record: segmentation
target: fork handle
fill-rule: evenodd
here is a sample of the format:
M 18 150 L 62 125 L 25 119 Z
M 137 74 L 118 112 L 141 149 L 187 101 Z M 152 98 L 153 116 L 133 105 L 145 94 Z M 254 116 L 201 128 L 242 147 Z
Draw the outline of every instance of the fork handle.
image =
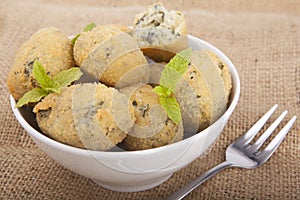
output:
M 183 198 L 196 188 L 214 175 L 220 171 L 224 169 L 232 166 L 231 162 L 225 161 L 223 162 L 209 170 L 200 176 L 193 180 L 185 186 L 180 189 L 174 193 L 167 197 L 167 200 L 180 200 Z

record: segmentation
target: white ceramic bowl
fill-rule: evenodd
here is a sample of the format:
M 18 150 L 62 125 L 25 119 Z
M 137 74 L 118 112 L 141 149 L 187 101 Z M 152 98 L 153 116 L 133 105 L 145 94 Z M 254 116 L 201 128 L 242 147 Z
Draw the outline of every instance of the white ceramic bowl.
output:
M 131 192 L 149 189 L 158 185 L 165 181 L 175 172 L 186 166 L 201 155 L 203 155 L 216 140 L 222 131 L 229 118 L 236 106 L 239 98 L 240 90 L 240 81 L 236 69 L 230 60 L 218 49 L 205 41 L 189 35 L 188 38 L 190 47 L 197 48 L 201 47 L 212 51 L 220 57 L 228 66 L 232 77 L 233 85 L 229 107 L 223 115 L 214 123 L 206 129 L 198 133 L 193 136 L 176 143 L 161 147 L 142 151 L 124 152 L 105 152 L 85 150 L 69 146 L 53 140 L 39 132 L 31 125 L 30 119 L 32 120 L 34 116 L 30 116 L 30 112 L 25 112 L 20 109 L 15 108 L 15 101 L 11 95 L 10 98 L 12 109 L 18 121 L 28 133 L 40 149 L 46 153 L 50 157 L 66 168 L 76 173 L 93 180 L 100 185 L 110 190 Z

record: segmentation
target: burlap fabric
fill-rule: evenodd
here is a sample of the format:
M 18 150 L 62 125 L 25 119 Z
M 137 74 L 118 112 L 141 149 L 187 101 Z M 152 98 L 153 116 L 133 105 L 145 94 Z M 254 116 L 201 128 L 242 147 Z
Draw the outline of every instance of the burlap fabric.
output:
M 208 154 L 196 160 L 186 167 L 173 175 L 169 180 L 161 185 L 150 190 L 136 193 L 122 193 L 106 190 L 87 179 L 68 171 L 56 163 L 39 150 L 16 120 L 11 110 L 9 102 L 9 95 L 5 82 L 8 71 L 13 61 L 15 52 L 26 39 L 34 32 L 43 27 L 55 26 L 67 34 L 72 35 L 79 32 L 87 23 L 106 24 L 113 23 L 127 25 L 131 25 L 135 14 L 143 10 L 145 6 L 152 3 L 152 1 L 127 0 L 123 1 L 111 0 L 94 1 L 88 0 L 23 1 L 1 0 L 0 5 L 0 65 L 1 69 L 0 86 L 1 109 L 0 114 L 0 199 L 162 199 L 204 172 L 224 160 L 225 150 L 228 145 L 244 132 L 267 110 L 277 102 L 280 106 L 276 115 L 286 109 L 290 111 L 289 117 L 300 114 L 300 1 L 272 1 L 266 0 L 244 1 L 164 1 L 167 7 L 180 10 L 185 14 L 190 34 L 197 36 L 213 44 L 223 51 L 233 62 L 236 66 L 240 75 L 241 83 L 241 96 L 237 107 L 217 142 Z M 300 120 L 298 119 L 294 127 L 272 158 L 263 166 L 254 170 L 249 170 L 234 168 L 228 169 L 218 174 L 189 195 L 186 199 L 300 199 Z

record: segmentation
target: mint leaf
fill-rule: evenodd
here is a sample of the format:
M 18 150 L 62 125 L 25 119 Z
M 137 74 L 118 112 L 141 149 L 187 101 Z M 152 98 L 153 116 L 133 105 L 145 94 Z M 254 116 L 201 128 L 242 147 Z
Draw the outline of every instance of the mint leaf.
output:
M 67 70 L 64 70 L 59 73 L 55 76 L 53 77 L 53 81 L 58 84 L 60 88 L 66 86 L 70 85 L 73 82 L 77 80 L 81 77 L 82 73 L 80 69 L 78 67 L 74 67 Z
M 40 87 L 35 88 L 29 91 L 20 99 L 16 105 L 16 107 L 21 107 L 26 104 L 30 102 L 37 102 L 39 101 L 50 93 L 60 93 L 62 87 L 70 85 L 73 81 L 77 80 L 81 77 L 82 73 L 79 68 L 75 67 L 65 70 L 62 71 L 52 78 L 48 75 L 47 74 L 44 67 L 37 61 L 35 61 L 33 67 L 33 76 L 36 80 L 38 83 Z
M 165 66 L 162 72 L 160 80 L 160 86 L 156 86 L 153 90 L 159 97 L 160 102 L 165 110 L 168 116 L 171 120 L 177 124 L 181 121 L 181 114 L 180 107 L 175 97 L 173 96 L 172 96 L 176 89 L 177 84 L 180 80 L 188 67 L 189 66 L 192 53 L 192 49 L 190 48 L 176 54 Z
M 190 48 L 176 54 L 165 66 L 164 70 L 162 72 L 160 80 L 160 85 L 162 85 L 167 88 L 173 92 L 175 91 L 177 83 L 179 82 L 186 70 L 187 69 L 190 62 L 190 58 L 192 53 L 192 49 Z
M 167 88 L 163 86 L 157 86 L 152 90 L 160 97 L 167 97 L 171 95 L 171 91 Z
M 44 88 L 45 91 L 49 93 L 60 93 L 61 92 L 61 88 L 59 84 L 54 82 L 52 87 L 48 88 Z
M 160 80 L 160 85 L 165 87 L 169 89 L 170 91 L 175 92 L 175 91 L 177 84 L 182 77 L 182 75 L 177 71 L 173 68 L 166 65 L 162 72 Z
M 181 122 L 181 114 L 180 107 L 175 97 L 166 97 L 160 96 L 159 98 L 160 102 L 165 110 L 168 116 L 171 120 L 177 124 Z
M 48 95 L 48 93 L 41 88 L 35 88 L 31 90 L 26 93 L 25 94 L 21 99 L 19 99 L 18 103 L 17 101 L 16 107 L 22 107 L 22 106 L 27 104 L 31 102 L 37 102 L 41 100 L 41 98 L 42 98 Z
M 92 29 L 96 27 L 96 25 L 94 22 L 89 24 L 83 29 L 83 32 L 87 32 L 92 30 Z M 73 45 L 74 45 L 76 41 L 80 36 L 82 34 L 77 34 L 71 41 Z
M 54 85 L 54 83 L 50 76 L 46 73 L 45 69 L 42 65 L 41 63 L 36 60 L 35 59 L 33 66 L 33 76 L 39 84 L 41 88 L 45 90 L 46 91 L 51 91 L 51 87 L 52 89 Z
M 192 49 L 190 48 L 187 49 L 176 54 L 166 65 L 166 66 L 170 67 L 175 70 L 180 74 L 183 75 L 188 67 L 192 53 Z
M 92 29 L 96 27 L 96 24 L 94 22 L 89 24 L 84 28 L 83 32 L 87 32 L 92 30 Z
M 74 45 L 76 41 L 79 37 L 81 34 L 77 34 L 71 41 L 73 45 Z

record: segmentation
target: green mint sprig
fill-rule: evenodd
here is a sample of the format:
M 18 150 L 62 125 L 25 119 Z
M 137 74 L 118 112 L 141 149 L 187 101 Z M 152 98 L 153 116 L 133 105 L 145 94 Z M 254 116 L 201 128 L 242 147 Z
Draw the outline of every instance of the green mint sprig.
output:
M 174 94 L 176 87 L 177 84 L 180 80 L 188 67 L 190 63 L 191 58 L 192 50 L 193 49 L 189 48 L 177 54 L 165 65 L 165 66 L 162 72 L 160 80 L 160 85 L 155 87 L 153 90 L 159 97 L 160 102 L 162 106 L 165 110 L 168 116 L 174 123 L 178 124 L 181 120 L 181 114 L 180 107 L 176 99 Z
M 96 27 L 96 25 L 94 22 L 89 24 L 83 29 L 83 32 L 87 32 L 92 30 L 92 29 Z M 77 34 L 71 41 L 73 45 L 74 45 L 76 41 L 80 36 L 82 34 Z
M 36 80 L 39 85 L 39 87 L 34 88 L 26 93 L 24 95 L 22 98 L 20 98 L 16 105 L 16 107 L 21 107 L 29 103 L 36 102 L 40 101 L 41 99 L 51 93 L 60 93 L 62 87 L 70 85 L 73 82 L 81 77 L 82 73 L 79 68 L 75 67 L 73 67 L 67 70 L 62 71 L 52 78 L 47 74 L 45 69 L 42 65 L 41 63 L 36 60 L 35 59 L 33 66 L 33 76 Z

